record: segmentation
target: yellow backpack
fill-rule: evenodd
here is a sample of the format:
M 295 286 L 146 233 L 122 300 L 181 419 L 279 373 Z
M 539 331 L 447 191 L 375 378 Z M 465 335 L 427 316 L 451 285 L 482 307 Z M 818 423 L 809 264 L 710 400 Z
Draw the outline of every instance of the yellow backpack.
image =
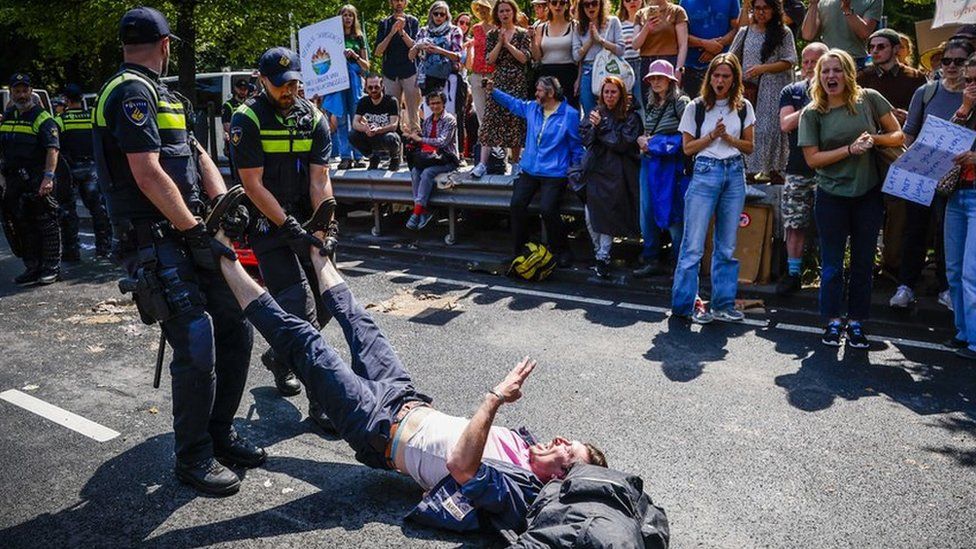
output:
M 524 246 L 521 254 L 513 260 L 509 269 L 507 275 L 513 277 L 521 278 L 528 281 L 541 281 L 547 278 L 552 272 L 556 265 L 556 261 L 552 253 L 543 245 L 530 242 Z

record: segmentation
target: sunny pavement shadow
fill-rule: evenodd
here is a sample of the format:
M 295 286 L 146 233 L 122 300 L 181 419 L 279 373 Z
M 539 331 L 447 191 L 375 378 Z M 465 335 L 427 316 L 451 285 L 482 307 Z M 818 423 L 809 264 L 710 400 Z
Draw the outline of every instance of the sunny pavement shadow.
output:
M 730 337 L 737 337 L 755 329 L 750 326 L 716 322 L 701 328 L 701 332 L 693 331 L 689 321 L 672 315 L 667 318 L 667 330 L 658 331 L 653 340 L 650 349 L 643 355 L 646 360 L 660 363 L 662 373 L 671 381 L 683 383 L 690 382 L 701 376 L 708 363 L 723 361 L 728 353 L 726 347 Z

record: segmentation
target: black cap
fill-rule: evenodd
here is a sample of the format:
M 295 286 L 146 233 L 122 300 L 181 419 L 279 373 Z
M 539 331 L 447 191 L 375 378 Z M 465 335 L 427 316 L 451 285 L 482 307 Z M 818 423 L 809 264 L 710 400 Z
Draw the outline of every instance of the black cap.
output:
M 235 88 L 246 88 L 250 85 L 248 81 L 244 79 L 240 79 L 235 82 L 234 85 Z
M 123 16 L 120 22 L 120 39 L 124 45 L 153 43 L 158 41 L 164 37 L 169 36 L 176 38 L 171 32 L 168 23 L 163 15 L 158 11 L 149 7 L 140 6 L 127 11 Z
M 71 101 L 81 101 L 83 94 L 82 88 L 78 84 L 70 83 L 66 85 L 63 93 L 66 98 Z
M 18 72 L 11 75 L 9 82 L 9 86 L 12 87 L 19 85 L 24 85 L 31 86 L 31 80 L 29 75 L 25 73 Z
M 273 47 L 266 51 L 261 57 L 259 61 L 259 70 L 261 75 L 266 77 L 276 86 L 282 86 L 287 82 L 293 80 L 302 80 L 300 62 L 297 54 L 291 50 L 283 47 Z

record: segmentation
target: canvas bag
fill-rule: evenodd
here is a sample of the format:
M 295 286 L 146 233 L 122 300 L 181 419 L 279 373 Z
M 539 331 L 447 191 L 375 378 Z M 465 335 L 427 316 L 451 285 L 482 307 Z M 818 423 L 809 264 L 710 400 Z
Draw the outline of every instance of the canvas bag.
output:
M 591 90 L 594 95 L 599 96 L 604 79 L 609 76 L 615 76 L 622 79 L 625 85 L 625 90 L 630 90 L 634 87 L 635 77 L 633 69 L 629 63 L 604 48 L 597 55 L 593 63 L 593 72 L 592 77 Z

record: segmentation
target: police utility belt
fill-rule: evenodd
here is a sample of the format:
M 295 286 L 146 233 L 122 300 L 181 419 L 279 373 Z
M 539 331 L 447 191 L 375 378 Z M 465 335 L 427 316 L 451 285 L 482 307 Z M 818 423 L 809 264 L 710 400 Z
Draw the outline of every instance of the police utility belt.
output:
M 172 239 L 182 242 L 182 236 L 167 220 L 153 222 L 149 221 L 130 222 L 121 227 L 121 250 L 131 251 L 134 243 L 137 254 L 138 265 L 135 276 L 121 279 L 118 284 L 121 293 L 132 293 L 143 323 L 151 325 L 157 322 L 161 323 L 192 311 L 205 304 L 201 292 L 192 290 L 186 282 L 181 279 L 176 265 L 163 268 L 159 265 L 157 244 L 164 239 Z

